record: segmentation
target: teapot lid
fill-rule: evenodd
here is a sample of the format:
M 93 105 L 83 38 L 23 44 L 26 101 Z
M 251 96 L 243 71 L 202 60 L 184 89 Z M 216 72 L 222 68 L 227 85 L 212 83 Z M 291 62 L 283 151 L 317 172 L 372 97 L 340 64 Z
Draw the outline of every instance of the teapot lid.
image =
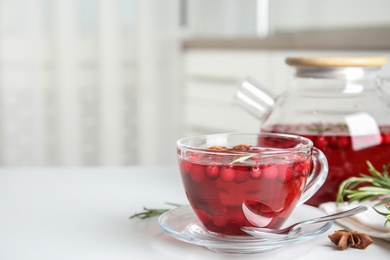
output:
M 386 57 L 382 56 L 342 56 L 338 57 L 336 56 L 332 57 L 328 57 L 324 56 L 325 57 L 287 57 L 285 61 L 287 65 L 298 67 L 381 67 L 387 63 Z

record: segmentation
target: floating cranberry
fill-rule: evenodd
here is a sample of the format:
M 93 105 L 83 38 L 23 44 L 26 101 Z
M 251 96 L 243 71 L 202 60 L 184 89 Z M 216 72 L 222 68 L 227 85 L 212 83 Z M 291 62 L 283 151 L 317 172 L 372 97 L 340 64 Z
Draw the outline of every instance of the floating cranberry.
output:
M 235 170 L 230 166 L 224 166 L 220 171 L 220 178 L 225 181 L 230 181 L 234 180 L 235 176 Z
M 277 178 L 278 174 L 278 170 L 276 166 L 274 165 L 269 165 L 269 166 L 264 168 L 263 170 L 262 168 L 262 177 L 266 179 L 273 179 Z
M 345 136 L 340 136 L 338 139 L 338 147 L 342 149 L 346 149 L 348 148 L 350 144 L 350 140 L 349 137 Z
M 205 178 L 205 170 L 204 166 L 196 164 L 193 164 L 190 171 L 190 175 L 193 181 L 198 183 L 203 181 Z
M 190 174 L 190 172 L 192 165 L 190 162 L 185 161 L 181 161 L 181 164 L 180 164 L 182 172 L 186 174 Z
M 290 165 L 281 164 L 278 168 L 278 179 L 281 183 L 285 183 L 291 181 L 292 179 L 292 171 L 291 167 L 288 166 Z
M 220 172 L 220 170 L 218 166 L 216 165 L 210 165 L 206 166 L 206 171 L 205 173 L 207 178 L 211 180 L 215 180 L 219 178 Z
M 260 167 L 256 165 L 257 166 L 252 166 L 250 172 L 250 177 L 253 179 L 259 179 L 261 176 L 262 172 Z
M 227 217 L 223 214 L 222 213 L 218 213 L 214 215 L 213 216 L 213 222 L 216 226 L 221 227 L 223 227 L 227 225 L 228 221 Z
M 382 143 L 385 144 L 390 144 L 390 133 L 382 133 Z
M 235 169 L 235 173 L 234 182 L 239 184 L 242 183 L 246 182 L 249 178 L 249 168 L 245 167 L 240 167 Z
M 328 136 L 328 141 L 329 147 L 334 148 L 338 148 L 339 146 L 339 138 L 336 136 L 330 136 L 329 138 Z
M 327 139 L 325 139 L 327 138 L 323 136 L 319 136 L 314 140 L 314 144 L 317 148 L 321 149 L 325 149 L 327 147 L 328 143 Z
M 346 161 L 345 163 L 344 161 L 343 168 L 344 172 L 349 175 L 352 175 L 353 173 L 353 166 L 351 162 Z
M 198 209 L 197 207 L 196 212 L 196 213 L 200 220 L 204 223 L 206 223 L 211 220 L 211 216 L 205 211 L 201 209 Z

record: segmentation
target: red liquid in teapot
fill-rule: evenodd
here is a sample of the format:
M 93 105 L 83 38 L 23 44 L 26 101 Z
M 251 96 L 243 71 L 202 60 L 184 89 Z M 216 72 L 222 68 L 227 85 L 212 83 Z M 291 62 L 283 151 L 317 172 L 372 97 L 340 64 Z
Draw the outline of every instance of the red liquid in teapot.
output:
M 368 174 L 368 167 L 366 163 L 367 160 L 371 162 L 375 168 L 381 171 L 383 166 L 390 162 L 390 126 L 379 127 L 380 134 L 370 135 L 350 136 L 345 125 L 326 125 L 321 127 L 309 125 L 301 125 L 291 126 L 277 125 L 270 129 L 263 129 L 262 132 L 289 133 L 303 136 L 312 140 L 314 144 L 314 146 L 322 150 L 327 158 L 329 166 L 329 173 L 326 181 L 320 189 L 306 204 L 317 206 L 323 202 L 336 201 L 337 193 L 339 186 L 343 180 L 353 176 L 359 176 L 361 173 Z
M 261 218 L 261 223 L 256 219 L 259 226 L 277 228 L 281 226 L 293 210 L 301 194 L 311 167 L 310 159 L 296 159 L 275 164 L 262 165 L 257 162 L 239 163 L 234 165 L 224 162 L 217 162 L 194 155 L 192 160 L 184 160 L 179 158 L 180 171 L 187 197 L 193 209 L 206 228 L 211 231 L 231 235 L 247 235 L 239 229 L 243 226 L 252 226 L 243 212 L 242 206 L 244 202 L 251 211 Z

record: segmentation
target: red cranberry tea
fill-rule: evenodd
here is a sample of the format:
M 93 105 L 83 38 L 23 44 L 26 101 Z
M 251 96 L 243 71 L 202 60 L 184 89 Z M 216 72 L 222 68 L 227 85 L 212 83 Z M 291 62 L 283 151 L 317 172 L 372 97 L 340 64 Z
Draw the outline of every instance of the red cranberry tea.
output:
M 367 173 L 367 166 L 366 161 L 369 160 L 377 169 L 381 169 L 383 165 L 387 165 L 390 157 L 390 127 L 379 127 L 380 134 L 372 135 L 361 135 L 351 137 L 349 133 L 346 125 L 298 125 L 292 126 L 278 125 L 268 129 L 263 129 L 262 132 L 287 133 L 299 134 L 313 141 L 315 147 L 319 148 L 326 155 L 329 165 L 329 173 L 326 181 L 320 189 L 307 203 L 311 205 L 316 206 L 324 202 L 336 200 L 338 188 L 342 181 L 353 176 L 358 176 L 362 173 Z
M 310 158 L 290 154 L 288 158 L 275 160 L 275 156 L 271 159 L 261 158 L 255 148 L 245 145 L 239 145 L 230 149 L 222 147 L 209 147 L 216 151 L 215 155 L 208 153 L 191 153 L 186 159 L 178 158 L 183 182 L 187 197 L 196 214 L 207 229 L 214 232 L 232 235 L 245 235 L 240 229 L 243 226 L 252 226 L 251 222 L 255 222 L 257 226 L 277 228 L 281 226 L 296 206 L 306 182 L 307 176 L 311 167 Z M 236 151 L 255 151 L 252 156 L 247 153 L 241 157 L 237 155 Z M 254 219 L 248 214 L 243 214 L 243 203 L 245 208 L 253 213 Z

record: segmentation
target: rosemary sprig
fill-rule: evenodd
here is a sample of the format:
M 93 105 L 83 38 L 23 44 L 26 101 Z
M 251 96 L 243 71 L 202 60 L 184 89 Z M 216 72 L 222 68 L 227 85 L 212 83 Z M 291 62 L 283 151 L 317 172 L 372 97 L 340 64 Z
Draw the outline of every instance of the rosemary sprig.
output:
M 388 211 L 389 212 L 383 212 L 379 211 L 375 208 L 373 208 L 377 213 L 385 217 L 386 218 L 385 225 L 384 223 L 385 227 L 390 221 L 390 207 L 386 205 L 385 206 Z
M 249 159 L 255 155 L 245 155 L 247 156 L 244 156 L 233 158 L 233 160 L 229 163 L 232 164 L 240 162 L 243 162 Z
M 132 215 L 129 217 L 130 219 L 134 218 L 145 219 L 157 216 L 159 216 L 164 213 L 170 210 L 171 209 L 151 209 L 144 207 L 143 208 L 143 212 L 136 213 Z M 172 203 L 166 202 L 165 204 L 176 207 L 182 206 L 183 205 Z
M 380 172 L 374 168 L 372 164 L 367 160 L 368 170 L 371 175 L 364 174 L 360 174 L 360 177 L 351 177 L 343 181 L 340 186 L 338 191 L 337 198 L 337 202 L 340 203 L 344 201 L 344 198 L 347 198 L 349 202 L 357 201 L 361 202 L 370 200 L 374 200 L 378 199 L 379 202 L 374 206 L 376 206 L 384 204 L 386 208 L 389 212 L 380 212 L 374 207 L 374 209 L 377 213 L 382 215 L 386 218 L 385 227 L 390 221 L 390 207 L 385 204 L 390 202 L 390 179 L 388 171 L 390 164 L 383 166 L 382 172 Z
M 345 124 L 327 125 L 326 125 L 321 122 L 320 123 L 314 124 L 311 126 L 307 127 L 307 130 L 311 132 L 315 132 L 321 134 L 332 131 L 337 130 L 345 131 L 348 130 L 348 126 Z

